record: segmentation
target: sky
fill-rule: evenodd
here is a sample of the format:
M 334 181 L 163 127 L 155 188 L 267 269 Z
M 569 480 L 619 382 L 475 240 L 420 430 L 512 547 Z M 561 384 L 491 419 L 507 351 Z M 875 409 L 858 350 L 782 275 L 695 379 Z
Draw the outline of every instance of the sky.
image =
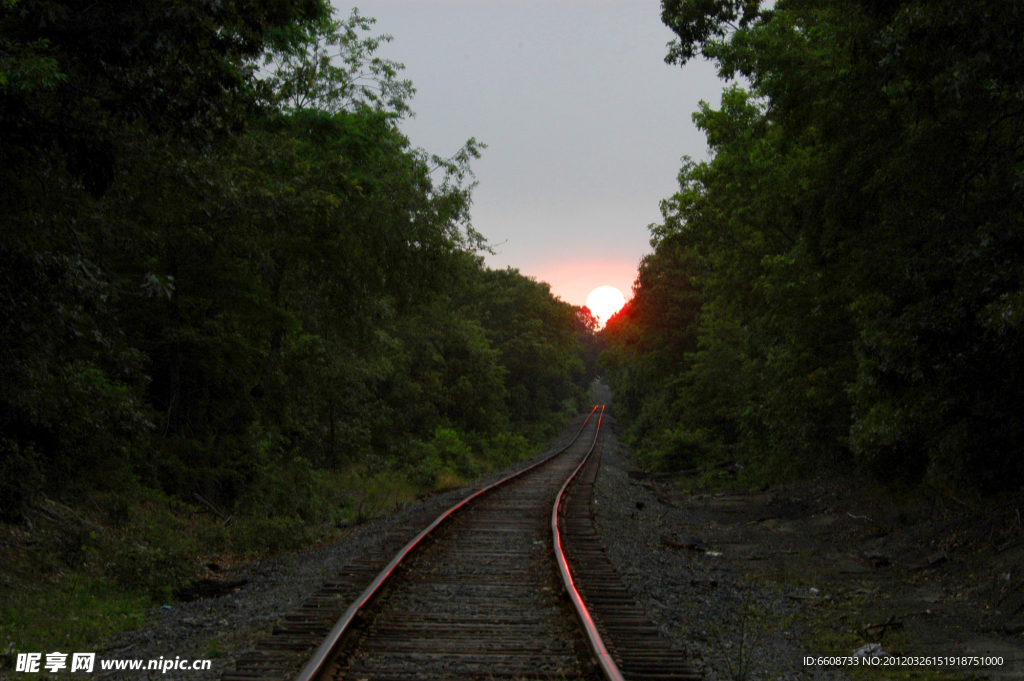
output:
M 648 224 L 660 221 L 659 202 L 675 193 L 681 157 L 707 158 L 706 140 L 690 119 L 702 99 L 717 107 L 723 85 L 710 65 L 699 61 L 682 68 L 665 64 L 666 45 L 674 36 L 660 21 L 660 0 L 362 0 L 357 5 L 362 15 L 376 18 L 375 33 L 391 34 L 395 40 L 382 46 L 378 55 L 405 64 L 404 74 L 418 90 L 411 104 L 416 116 L 401 125 L 413 145 L 440 156 L 453 155 L 471 136 L 489 146 L 472 166 L 479 184 L 473 193 L 472 223 L 496 251 L 485 259 L 491 268 L 515 267 L 525 275 L 550 283 L 554 294 L 575 305 L 583 305 L 590 290 L 603 285 L 615 286 L 629 299 L 640 258 L 651 251 Z M 353 6 L 333 0 L 342 16 Z

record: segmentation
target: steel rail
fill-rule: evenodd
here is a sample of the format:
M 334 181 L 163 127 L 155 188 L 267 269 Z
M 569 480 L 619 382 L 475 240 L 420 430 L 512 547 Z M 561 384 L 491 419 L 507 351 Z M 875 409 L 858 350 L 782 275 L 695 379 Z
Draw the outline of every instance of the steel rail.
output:
M 551 524 L 555 556 L 564 585 L 584 629 L 592 650 L 606 678 L 610 681 L 624 681 L 624 677 L 607 650 L 590 613 L 576 587 L 566 558 L 562 548 L 561 535 L 558 524 L 560 506 L 563 494 L 587 463 L 596 446 L 598 440 L 605 407 L 602 405 L 594 440 L 589 450 L 579 465 L 566 481 L 558 493 L 552 509 Z
M 399 565 L 415 547 L 434 530 L 458 510 L 482 495 L 544 464 L 568 450 L 577 440 L 598 408 L 596 404 L 572 440 L 567 445 L 551 455 L 466 497 L 436 518 L 431 524 L 401 549 L 391 561 L 377 576 L 373 581 L 346 610 L 314 653 L 310 660 L 295 679 L 295 681 L 313 681 L 328 661 L 335 647 L 354 620 L 358 612 L 373 598 Z

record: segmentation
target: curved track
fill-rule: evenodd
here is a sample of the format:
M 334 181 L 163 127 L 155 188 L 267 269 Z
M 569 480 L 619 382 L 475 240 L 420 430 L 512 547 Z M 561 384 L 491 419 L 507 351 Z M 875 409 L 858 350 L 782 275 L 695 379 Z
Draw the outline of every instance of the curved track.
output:
M 360 620 L 336 637 L 341 645 L 326 644 L 298 679 L 420 680 L 553 678 L 558 679 L 596 678 L 585 642 L 564 599 L 553 568 L 548 521 L 552 505 L 564 482 L 590 450 L 599 430 L 596 409 L 569 446 L 543 463 L 478 493 L 438 520 L 403 552 L 410 556 L 385 570 L 391 581 L 373 595 L 366 593 Z
M 565 547 L 564 572 L 568 571 L 567 590 L 574 601 L 579 600 L 580 619 L 587 626 L 588 636 L 597 640 L 591 643 L 606 678 L 613 681 L 698 681 L 702 677 L 689 668 L 682 651 L 674 649 L 647 617 L 623 583 L 616 569 L 607 556 L 605 547 L 595 526 L 593 508 L 593 488 L 599 468 L 601 450 L 612 438 L 604 438 L 595 444 L 594 452 L 566 485 L 566 489 L 552 515 L 552 525 L 557 537 L 561 534 Z M 590 634 L 591 625 L 596 632 Z
M 595 407 L 570 443 L 547 459 L 481 490 L 446 511 L 406 544 L 375 577 L 363 577 L 370 584 L 350 604 L 295 681 L 351 680 L 364 681 L 417 681 L 473 679 L 695 679 L 678 654 L 665 645 L 623 588 L 597 540 L 590 511 L 590 491 L 598 466 L 603 408 Z M 267 678 L 284 648 L 299 651 L 304 636 L 313 635 L 318 603 L 342 594 L 330 583 L 326 592 L 282 630 L 286 637 L 249 660 L 250 673 L 240 670 L 224 679 Z M 366 572 L 352 572 L 353 581 Z

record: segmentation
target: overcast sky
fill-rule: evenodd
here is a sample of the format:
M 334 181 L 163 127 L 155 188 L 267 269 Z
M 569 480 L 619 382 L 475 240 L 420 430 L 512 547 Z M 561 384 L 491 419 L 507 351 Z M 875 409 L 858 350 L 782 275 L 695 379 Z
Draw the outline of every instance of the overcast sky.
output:
M 584 304 L 589 291 L 601 285 L 613 285 L 629 297 L 640 258 L 650 251 L 648 225 L 660 220 L 659 201 L 673 194 L 682 155 L 706 158 L 706 141 L 690 120 L 701 99 L 718 105 L 723 84 L 708 64 L 696 63 L 682 68 L 666 65 L 663 60 L 671 33 L 660 21 L 660 0 L 363 0 L 357 4 L 362 15 L 377 18 L 376 33 L 392 34 L 394 41 L 381 47 L 380 56 L 403 63 L 418 92 L 412 102 L 416 117 L 402 125 L 413 145 L 441 155 L 452 155 L 471 136 L 489 146 L 473 165 L 479 184 L 474 193 L 473 223 L 498 252 L 486 259 L 490 267 L 510 267 L 551 284 L 553 292 L 572 304 Z M 345 16 L 353 5 L 333 1 Z

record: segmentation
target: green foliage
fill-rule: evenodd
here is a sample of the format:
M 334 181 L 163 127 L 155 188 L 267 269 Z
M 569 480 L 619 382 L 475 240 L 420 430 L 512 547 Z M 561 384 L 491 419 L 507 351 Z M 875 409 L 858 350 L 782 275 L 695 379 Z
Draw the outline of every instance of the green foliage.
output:
M 471 449 L 454 430 L 438 427 L 429 442 L 416 441 L 410 469 L 407 475 L 411 483 L 424 492 L 437 487 L 442 476 L 446 473 L 465 480 L 472 479 L 479 475 L 480 470 L 473 458 Z
M 322 0 L 195 3 L 155 0 L 124 6 L 21 0 L 0 5 L 0 224 L 0 517 L 15 523 L 44 495 L 58 503 L 102 492 L 105 521 L 145 537 L 118 548 L 71 538 L 66 553 L 84 565 L 88 551 L 110 553 L 106 578 L 158 594 L 177 587 L 192 570 L 198 545 L 250 554 L 294 547 L 309 539 L 302 527 L 371 515 L 414 495 L 405 473 L 424 491 L 474 478 L 482 470 L 520 456 L 581 398 L 585 369 L 580 349 L 594 341 L 592 328 L 544 285 L 513 271 L 489 272 L 477 253 L 486 246 L 469 222 L 474 160 L 485 146 L 472 139 L 448 157 L 414 148 L 398 127 L 414 91 L 397 64 L 377 54 L 389 37 L 369 35 L 373 21 L 356 13 L 338 20 Z M 195 532 L 166 517 L 167 537 L 137 526 L 144 490 L 201 504 L 232 528 L 206 524 Z
M 91 650 L 104 638 L 120 631 L 136 628 L 142 624 L 144 610 L 149 602 L 147 597 L 137 592 L 125 593 L 106 580 L 75 575 L 62 583 L 29 590 L 2 587 L 4 596 L 0 601 L 0 637 L 17 645 L 11 652 L 31 652 L 45 650 Z
M 485 147 L 472 138 L 448 157 L 414 148 L 398 127 L 414 91 L 398 65 L 376 54 L 387 37 L 368 37 L 372 21 L 355 13 L 336 21 L 323 0 L 97 3 L 2 0 L 0 9 L 0 382 L 0 530 L 9 533 L 0 546 L 0 637 L 28 650 L 88 648 L 103 635 L 140 624 L 144 607 L 170 601 L 210 564 L 264 556 L 335 538 L 339 527 L 386 513 L 440 487 L 456 485 L 530 453 L 581 397 L 586 369 L 580 349 L 594 344 L 593 329 L 543 284 L 511 271 L 489 272 L 477 252 L 487 247 L 468 221 L 474 180 L 471 165 Z
M 1021 403 L 1019 302 L 1024 278 L 1021 242 L 1022 91 L 1024 12 L 1019 5 L 911 0 L 883 3 L 780 0 L 768 11 L 755 2 L 666 2 L 662 17 L 677 36 L 668 60 L 681 63 L 699 53 L 717 62 L 722 77 L 744 76 L 750 87 L 729 86 L 717 110 L 704 103 L 693 118 L 706 133 L 713 158 L 705 162 L 685 162 L 678 192 L 663 204 L 664 223 L 655 227 L 654 263 L 686 262 L 692 279 L 667 285 L 676 292 L 698 289 L 701 308 L 667 330 L 641 313 L 667 287 L 641 273 L 633 305 L 609 326 L 606 362 L 634 443 L 653 452 L 670 433 L 706 431 L 710 445 L 777 475 L 799 475 L 852 466 L 889 478 L 972 485 L 983 489 L 1014 488 L 1024 481 L 1024 460 L 1013 454 L 1024 429 L 1017 405 Z M 679 299 L 668 307 L 683 314 L 691 304 Z M 689 333 L 689 346 L 674 342 Z
M 397 118 L 410 114 L 408 102 L 415 91 L 410 80 L 398 80 L 397 76 L 403 65 L 374 56 L 381 44 L 393 40 L 389 35 L 361 38 L 359 34 L 370 31 L 375 19 L 360 16 L 355 7 L 347 20 L 323 19 L 307 27 L 289 48 L 267 52 L 265 59 L 270 75 L 268 82 L 279 104 L 285 111 L 296 112 L 311 109 L 333 113 L 363 109 L 388 112 Z
M 13 181 L 12 187 L 30 185 L 30 177 L 18 172 L 35 157 L 41 165 L 60 164 L 94 196 L 102 196 L 115 176 L 118 138 L 126 125 L 139 123 L 152 130 L 172 132 L 201 144 L 243 126 L 259 103 L 251 61 L 285 34 L 327 17 L 330 5 L 319 0 L 195 3 L 172 0 L 150 0 L 128 4 L 22 0 L 0 5 L 0 33 L 2 37 L 0 109 L 6 144 L 0 149 L 0 162 L 5 183 Z
M 346 499 L 343 493 L 335 488 L 326 471 L 318 470 L 309 460 L 297 455 L 285 460 L 283 454 L 287 451 L 282 444 L 274 445 L 270 440 L 256 444 L 257 457 L 247 472 L 247 478 L 242 485 L 241 496 L 236 506 L 238 511 L 255 519 L 278 518 L 294 519 L 308 524 L 331 519 L 338 509 L 345 505 Z
M 700 53 L 707 57 L 706 46 L 715 39 L 725 37 L 730 29 L 735 30 L 737 26 L 745 27 L 758 16 L 761 0 L 662 0 L 662 21 L 678 36 L 669 45 L 669 53 L 665 61 L 669 63 L 683 64 Z
M 407 479 L 419 490 L 423 492 L 437 488 L 444 469 L 444 465 L 440 458 L 430 452 L 430 445 L 419 445 L 417 455 L 417 459 L 406 473 Z
M 277 516 L 272 518 L 246 517 L 240 519 L 237 527 L 232 530 L 232 546 L 239 553 L 251 555 L 262 555 L 272 552 L 295 550 L 308 543 L 308 534 L 307 527 L 301 519 Z
M 502 432 L 496 435 L 489 444 L 486 456 L 498 466 L 502 466 L 527 457 L 533 453 L 532 443 L 523 435 L 519 433 Z
M 5 93 L 24 93 L 40 90 L 53 90 L 62 82 L 66 80 L 66 76 L 60 72 L 57 60 L 50 55 L 50 42 L 44 39 L 38 39 L 29 43 L 18 43 L 8 40 L 1 40 L 3 55 L 0 59 L 0 88 Z
M 173 600 L 174 591 L 185 586 L 194 579 L 198 554 L 202 548 L 194 535 L 188 531 L 187 522 L 179 515 L 172 512 L 166 497 L 136 489 L 109 496 L 104 496 L 102 506 L 108 517 L 113 509 L 115 516 L 111 524 L 119 526 L 117 530 L 106 532 L 97 524 L 84 525 L 73 543 L 81 552 L 81 560 L 71 566 L 85 570 L 90 564 L 99 567 L 104 578 L 126 590 L 144 594 L 153 602 L 164 603 Z M 136 506 L 137 511 L 129 513 L 117 510 L 117 506 L 130 501 Z
M 550 415 L 561 412 L 565 401 L 581 397 L 589 383 L 580 348 L 580 338 L 587 338 L 592 329 L 580 325 L 577 309 L 551 295 L 549 286 L 510 269 L 483 272 L 482 281 L 475 289 L 468 289 L 464 295 L 471 296 L 471 305 L 493 346 L 497 349 L 507 377 L 509 417 L 518 428 L 530 423 L 544 422 Z
M 191 565 L 183 564 L 182 560 L 187 554 L 162 546 L 132 546 L 123 548 L 113 555 L 109 572 L 110 577 L 121 587 L 141 590 L 155 600 L 161 599 L 170 600 L 174 589 L 185 586 L 193 575 L 194 571 Z
M 439 428 L 434 435 L 434 439 L 431 445 L 436 454 L 444 464 L 453 468 L 457 474 L 470 478 L 476 477 L 479 473 L 471 458 L 470 448 L 464 443 L 456 432 L 450 429 Z
M 661 441 L 654 455 L 652 468 L 661 472 L 670 472 L 693 468 L 709 460 L 709 433 L 703 430 L 691 431 L 681 428 L 663 432 Z

